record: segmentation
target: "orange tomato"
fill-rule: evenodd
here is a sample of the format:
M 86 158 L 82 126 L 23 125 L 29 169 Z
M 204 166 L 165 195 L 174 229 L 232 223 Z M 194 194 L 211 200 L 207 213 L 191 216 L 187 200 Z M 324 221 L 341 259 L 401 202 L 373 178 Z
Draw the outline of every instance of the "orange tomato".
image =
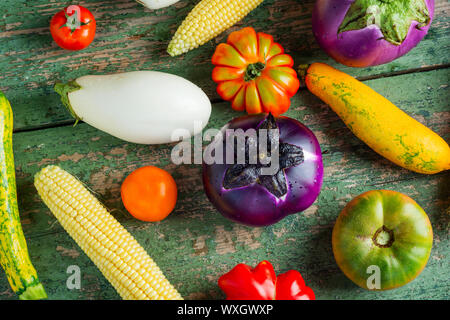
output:
M 177 198 L 177 189 L 176 184 L 172 176 L 164 170 L 153 166 L 147 166 L 138 169 L 131 173 L 123 182 L 121 188 L 121 195 L 124 206 L 133 217 L 142 221 L 153 222 L 160 221 L 167 217 L 173 210 L 175 206 Z

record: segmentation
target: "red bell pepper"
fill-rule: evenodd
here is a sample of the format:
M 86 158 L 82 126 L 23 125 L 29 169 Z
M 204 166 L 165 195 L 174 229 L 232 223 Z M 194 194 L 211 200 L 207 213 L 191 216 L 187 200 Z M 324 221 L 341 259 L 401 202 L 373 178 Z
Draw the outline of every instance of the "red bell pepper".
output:
M 273 268 L 270 262 L 263 260 L 253 270 L 250 266 L 243 264 L 238 264 L 230 271 L 219 278 L 218 283 L 219 287 L 225 292 L 228 300 L 315 300 L 315 296 L 313 290 L 306 286 L 301 274 L 297 271 L 291 270 L 277 277 Z

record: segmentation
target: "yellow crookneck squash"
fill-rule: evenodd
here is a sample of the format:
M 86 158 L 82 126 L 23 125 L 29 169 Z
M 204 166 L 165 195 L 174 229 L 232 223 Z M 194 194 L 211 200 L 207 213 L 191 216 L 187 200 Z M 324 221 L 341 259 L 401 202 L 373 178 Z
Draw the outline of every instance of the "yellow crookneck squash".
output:
M 8 280 L 14 292 L 23 300 L 30 300 L 43 299 L 47 297 L 44 289 L 38 278 L 36 271 L 30 260 L 25 239 L 21 225 L 17 201 L 14 161 L 12 143 L 13 117 L 10 104 L 2 92 L 0 92 L 0 186 L 0 263 L 5 271 Z
M 366 85 L 349 75 L 323 63 L 313 63 L 306 69 L 305 82 L 309 90 L 332 108 L 354 134 L 376 152 L 389 160 L 402 167 L 422 174 L 433 174 L 450 169 L 450 149 L 448 144 L 436 133 L 408 115 L 385 98 Z

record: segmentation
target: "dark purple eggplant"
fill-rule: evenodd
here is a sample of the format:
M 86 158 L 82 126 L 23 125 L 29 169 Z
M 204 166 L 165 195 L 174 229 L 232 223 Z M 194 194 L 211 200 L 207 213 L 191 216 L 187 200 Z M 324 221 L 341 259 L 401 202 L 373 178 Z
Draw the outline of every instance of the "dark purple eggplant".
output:
M 213 156 L 217 156 L 214 151 L 222 150 L 221 161 L 210 163 L 203 162 L 203 180 L 205 191 L 209 199 L 221 214 L 236 222 L 252 226 L 266 226 L 276 223 L 288 215 L 303 211 L 312 205 L 320 193 L 323 177 L 323 169 L 321 149 L 313 132 L 295 119 L 282 116 L 275 118 L 270 114 L 246 115 L 234 119 L 221 129 L 221 137 L 210 144 L 207 149 Z M 239 149 L 236 137 L 229 132 L 241 129 L 244 133 L 253 128 L 256 136 L 249 135 L 245 140 L 243 147 Z M 266 163 L 261 159 L 275 159 L 278 153 L 278 166 L 270 167 L 274 162 Z M 245 162 L 238 163 L 239 150 L 245 155 Z M 268 168 L 275 168 L 271 174 L 267 174 Z M 266 134 L 260 129 L 266 129 Z M 250 150 L 257 150 L 256 154 Z M 226 159 L 233 159 L 232 163 Z

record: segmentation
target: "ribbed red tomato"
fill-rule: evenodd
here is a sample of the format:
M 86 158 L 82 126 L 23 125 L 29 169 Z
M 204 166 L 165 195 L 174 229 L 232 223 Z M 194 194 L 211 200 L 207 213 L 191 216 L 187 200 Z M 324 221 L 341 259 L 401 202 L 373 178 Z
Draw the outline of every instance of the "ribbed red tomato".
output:
M 290 99 L 299 90 L 299 82 L 296 71 L 292 68 L 294 63 L 292 57 L 284 52 L 283 47 L 274 41 L 272 36 L 261 32 L 257 33 L 250 26 L 239 31 L 232 32 L 229 36 L 227 42 L 219 44 L 212 58 L 212 62 L 215 66 L 212 76 L 213 80 L 218 83 L 217 91 L 223 99 L 232 102 L 232 108 L 239 111 L 246 110 L 248 114 L 269 113 L 277 116 L 287 111 L 290 105 Z

